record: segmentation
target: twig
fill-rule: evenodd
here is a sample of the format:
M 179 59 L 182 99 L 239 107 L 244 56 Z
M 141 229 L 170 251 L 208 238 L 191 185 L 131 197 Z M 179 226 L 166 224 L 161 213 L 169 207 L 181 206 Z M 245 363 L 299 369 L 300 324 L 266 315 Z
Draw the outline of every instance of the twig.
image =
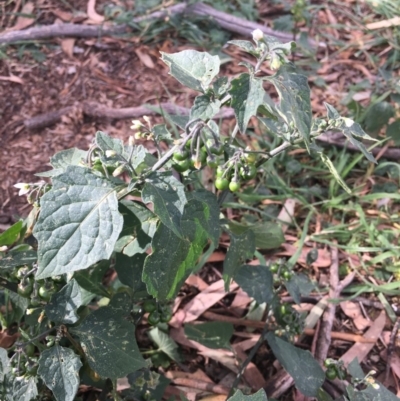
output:
M 218 394 L 228 395 L 230 390 L 228 387 L 222 385 L 201 381 L 197 379 L 185 378 L 174 378 L 173 381 L 175 385 L 187 387 L 201 390 L 206 391 L 213 393 Z
M 203 16 L 215 21 L 222 28 L 249 37 L 254 29 L 261 29 L 265 34 L 273 36 L 283 41 L 289 41 L 293 40 L 292 35 L 287 33 L 275 31 L 263 25 L 240 18 L 231 15 L 214 9 L 213 7 L 200 3 L 189 5 L 185 2 L 169 7 L 164 10 L 155 12 L 146 16 L 138 17 L 133 19 L 132 23 L 137 23 L 164 18 L 169 15 L 176 14 Z M 105 26 L 82 25 L 65 23 L 66 24 L 53 24 L 48 26 L 36 27 L 24 30 L 4 33 L 0 37 L 0 43 L 13 43 L 22 41 L 44 39 L 59 37 L 93 37 L 110 36 L 124 34 L 131 28 L 128 24 Z M 320 46 L 326 48 L 326 43 L 319 43 L 309 38 L 310 45 L 314 47 Z
M 394 352 L 396 339 L 400 325 L 400 317 L 398 317 L 393 327 L 393 329 L 391 333 L 390 340 L 387 349 L 386 374 L 385 372 L 385 382 L 388 383 L 390 370 L 391 360 Z
M 355 152 L 359 152 L 359 149 L 355 146 L 348 142 L 346 138 L 339 132 L 330 132 L 330 131 L 320 135 L 316 138 L 318 142 L 322 145 L 333 145 L 339 147 L 346 147 L 346 149 Z M 400 159 L 400 148 L 388 148 L 381 157 L 392 160 L 397 161 Z M 383 147 L 376 147 L 371 150 L 372 155 L 377 156 L 382 151 Z
M 317 344 L 315 355 L 317 361 L 322 365 L 324 361 L 327 357 L 332 337 L 332 330 L 336 309 L 336 304 L 330 302 L 323 316 L 319 332 L 319 340 Z M 339 266 L 338 249 L 334 246 L 331 250 L 332 261 L 330 271 L 330 284 L 329 299 L 336 299 L 339 297 L 342 290 L 353 281 L 355 272 L 351 273 L 340 282 L 339 281 Z
M 226 322 L 234 324 L 234 325 L 250 327 L 259 329 L 263 329 L 265 327 L 265 323 L 261 321 L 238 318 L 233 317 L 224 315 L 217 314 L 212 312 L 207 311 L 202 314 L 202 316 L 210 320 Z M 371 339 L 365 338 L 363 336 L 350 333 L 336 332 L 331 332 L 331 338 L 349 342 L 372 343 L 376 341 Z M 305 329 L 303 333 L 306 335 L 312 336 L 316 333 L 314 329 Z
M 183 115 L 188 116 L 190 112 L 190 109 L 169 103 L 162 103 L 158 106 L 152 105 L 117 109 L 108 107 L 94 102 L 85 102 L 81 105 L 66 107 L 57 111 L 46 113 L 24 120 L 23 125 L 28 129 L 32 130 L 41 129 L 59 122 L 62 116 L 69 113 L 75 107 L 81 107 L 84 114 L 90 117 L 99 118 L 121 120 L 125 119 L 138 118 L 144 115 L 155 115 L 160 113 L 153 109 L 159 107 L 164 110 L 169 114 Z M 328 131 L 316 137 L 316 140 L 323 146 L 327 146 L 331 145 L 339 147 L 344 147 L 351 151 L 359 152 L 359 149 L 347 141 L 347 139 L 339 132 Z M 387 159 L 396 161 L 400 160 L 400 148 L 387 148 L 381 156 Z M 224 108 L 214 116 L 214 119 L 226 119 L 234 117 L 234 111 L 230 108 Z M 375 147 L 370 151 L 374 156 L 378 156 L 383 150 L 383 147 Z M 288 148 L 288 144 L 284 142 L 280 150 Z M 270 156 L 274 156 L 277 150 L 275 149 Z

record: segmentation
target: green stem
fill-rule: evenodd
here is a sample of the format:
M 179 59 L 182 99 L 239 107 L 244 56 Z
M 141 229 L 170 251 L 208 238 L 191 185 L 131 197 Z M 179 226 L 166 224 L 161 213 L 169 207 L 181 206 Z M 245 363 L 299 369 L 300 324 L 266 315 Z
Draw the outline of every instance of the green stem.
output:
M 245 361 L 243 362 L 239 372 L 236 377 L 232 385 L 231 391 L 229 395 L 229 396 L 233 396 L 233 391 L 236 389 L 245 370 L 253 358 L 264 341 L 266 335 L 270 329 L 270 327 L 267 322 L 266 322 L 262 332 L 258 340 L 248 355 Z M 266 309 L 266 314 L 268 317 L 268 315 L 270 307 L 269 304 Z

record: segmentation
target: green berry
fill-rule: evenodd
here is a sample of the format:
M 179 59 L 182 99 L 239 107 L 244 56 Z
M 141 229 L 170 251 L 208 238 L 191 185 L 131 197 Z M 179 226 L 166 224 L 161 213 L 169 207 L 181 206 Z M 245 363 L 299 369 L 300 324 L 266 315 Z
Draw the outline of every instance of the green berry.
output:
M 220 177 L 217 177 L 215 181 L 215 185 L 217 189 L 221 190 L 225 190 L 229 188 L 229 183 L 228 179 Z
M 33 283 L 31 282 L 26 282 L 22 281 L 22 282 L 18 284 L 17 291 L 19 295 L 25 298 L 29 298 L 31 295 L 33 291 Z
M 181 161 L 176 161 L 172 166 L 176 171 L 180 172 L 184 172 L 188 170 L 191 166 L 191 163 L 189 159 L 185 159 Z
M 253 164 L 246 164 L 240 168 L 240 175 L 244 180 L 248 180 L 252 179 L 256 176 L 257 170 L 256 166 Z
M 218 166 L 216 172 L 216 177 L 222 177 L 223 173 L 224 175 L 225 169 L 220 166 Z
M 234 180 L 233 180 L 229 183 L 229 187 L 230 191 L 235 192 L 237 192 L 240 188 L 240 183 L 238 181 Z
M 326 371 L 325 374 L 327 379 L 332 380 L 334 380 L 337 376 L 337 372 L 335 367 L 334 366 L 330 366 Z
M 155 304 L 154 300 L 145 300 L 143 303 L 143 308 L 145 312 L 150 313 L 156 310 L 156 302 Z
M 252 164 L 254 164 L 255 163 L 257 159 L 257 155 L 254 153 L 245 153 L 244 157 L 247 162 L 247 163 Z
M 177 161 L 181 161 L 186 160 L 189 156 L 189 152 L 185 149 L 179 149 L 178 151 L 173 154 L 173 159 Z
M 160 321 L 160 313 L 156 310 L 152 311 L 148 317 L 148 323 L 153 326 L 158 324 Z
M 52 295 L 52 292 L 44 285 L 40 287 L 38 292 L 40 297 L 41 298 L 46 301 L 49 301 Z
M 212 168 L 216 168 L 218 165 L 218 164 L 217 160 L 213 157 L 208 156 L 207 159 L 207 165 Z
M 27 343 L 25 346 L 25 352 L 28 357 L 32 357 L 33 356 L 35 352 L 35 348 L 34 344 L 30 343 Z

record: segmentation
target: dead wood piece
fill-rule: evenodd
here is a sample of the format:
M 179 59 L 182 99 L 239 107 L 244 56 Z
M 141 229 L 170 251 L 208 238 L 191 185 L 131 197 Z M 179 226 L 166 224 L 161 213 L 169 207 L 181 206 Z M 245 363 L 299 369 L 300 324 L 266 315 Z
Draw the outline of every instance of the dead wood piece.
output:
M 190 114 L 190 109 L 170 103 L 162 103 L 159 105 L 146 105 L 137 107 L 117 109 L 104 106 L 94 102 L 86 102 L 82 105 L 83 113 L 93 118 L 124 119 L 139 118 L 145 115 L 151 115 L 158 114 L 164 110 L 169 114 L 187 116 Z M 23 124 L 27 129 L 32 130 L 41 129 L 56 123 L 60 121 L 62 115 L 70 113 L 71 107 L 67 107 L 57 111 L 43 114 L 24 120 Z M 331 146 L 344 147 L 351 151 L 359 152 L 359 149 L 347 141 L 347 139 L 339 132 L 333 132 L 329 131 L 315 138 L 323 146 Z M 396 161 L 400 160 L 400 148 L 389 148 L 384 150 L 382 155 L 383 147 L 376 147 L 370 151 L 375 156 L 380 155 L 387 159 Z M 226 119 L 234 117 L 234 111 L 230 108 L 226 108 L 217 113 L 214 119 Z
M 276 374 L 269 378 L 264 389 L 267 394 L 268 398 L 274 398 L 278 399 L 284 393 L 294 384 L 294 380 L 284 369 L 280 369 Z
M 359 152 L 359 149 L 355 146 L 347 141 L 346 137 L 345 137 L 339 132 L 330 132 L 330 131 L 320 135 L 316 138 L 318 142 L 322 145 L 333 145 L 339 147 L 345 147 L 349 150 L 354 152 Z M 381 156 L 384 158 L 396 161 L 400 160 L 400 148 L 387 148 Z M 371 150 L 371 152 L 375 157 L 382 151 L 383 147 L 376 147 Z
M 179 386 L 183 386 L 209 392 L 216 394 L 220 394 L 227 395 L 229 394 L 230 390 L 229 388 L 221 385 L 207 382 L 196 379 L 186 378 L 175 378 L 173 381 L 175 385 Z
M 283 41 L 290 41 L 294 39 L 292 35 L 287 33 L 275 31 L 263 25 L 253 22 L 216 10 L 212 7 L 201 3 L 196 3 L 193 5 L 188 5 L 184 2 L 150 14 L 145 16 L 137 17 L 132 20 L 133 23 L 138 23 L 155 19 L 160 19 L 170 15 L 183 13 L 187 15 L 194 15 L 207 17 L 213 20 L 221 27 L 229 31 L 241 34 L 249 37 L 254 29 L 260 29 L 266 34 L 277 38 Z M 47 26 L 35 27 L 25 30 L 9 32 L 0 35 L 0 43 L 13 43 L 21 41 L 43 39 L 68 36 L 71 37 L 95 37 L 119 35 L 127 32 L 131 27 L 125 24 L 120 25 L 98 26 L 79 24 L 54 24 Z M 326 47 L 326 44 L 309 39 L 310 45 L 316 47 Z
M 138 118 L 150 114 L 158 114 L 163 111 L 163 110 L 169 114 L 178 115 L 189 115 L 189 109 L 175 105 L 171 103 L 162 103 L 158 106 L 154 105 L 146 105 L 137 107 L 116 109 L 105 106 L 92 102 L 87 102 L 83 104 L 83 110 L 84 114 L 93 117 L 101 118 L 118 119 L 116 120 L 123 119 Z
M 251 36 L 251 32 L 256 29 L 260 29 L 267 35 L 273 36 L 283 41 L 287 41 L 298 40 L 298 37 L 294 38 L 292 34 L 288 33 L 275 31 L 261 24 L 253 22 L 219 11 L 208 5 L 199 2 L 189 7 L 185 10 L 185 14 L 190 14 L 192 13 L 196 15 L 205 16 L 211 18 L 220 26 L 228 31 L 237 33 L 246 36 Z M 310 45 L 317 47 L 317 46 L 326 47 L 326 44 L 315 42 L 313 39 L 309 40 Z
M 41 129 L 60 122 L 63 115 L 66 115 L 72 111 L 74 107 L 73 106 L 69 106 L 52 112 L 41 114 L 36 116 L 25 120 L 24 125 L 28 130 L 32 130 Z
M 71 37 L 95 37 L 119 35 L 128 32 L 129 26 L 125 24 L 117 25 L 111 25 L 107 26 L 103 25 L 98 26 L 94 25 L 63 23 L 65 24 L 54 24 L 46 26 L 35 27 L 28 29 L 19 31 L 9 32 L 0 35 L 0 43 L 12 43 L 22 41 L 44 39 L 56 37 L 62 37 L 66 36 Z M 132 23 L 140 23 L 140 22 L 163 18 L 174 13 L 181 13 L 186 7 L 186 3 L 175 5 L 164 10 L 155 12 L 145 16 L 138 17 L 133 19 Z

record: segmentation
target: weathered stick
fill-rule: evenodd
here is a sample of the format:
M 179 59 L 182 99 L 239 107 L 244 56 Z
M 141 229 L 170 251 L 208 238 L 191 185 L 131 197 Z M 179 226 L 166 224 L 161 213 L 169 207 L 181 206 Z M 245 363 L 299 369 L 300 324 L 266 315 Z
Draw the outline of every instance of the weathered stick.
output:
M 265 34 L 273 36 L 283 41 L 289 41 L 293 40 L 293 35 L 289 33 L 275 31 L 261 24 L 245 20 L 214 9 L 214 8 L 199 2 L 189 6 L 185 3 L 181 3 L 176 5 L 169 7 L 164 10 L 155 12 L 145 16 L 134 18 L 131 22 L 138 23 L 163 18 L 170 15 L 183 13 L 187 15 L 205 16 L 213 20 L 220 26 L 226 30 L 250 37 L 253 30 L 257 29 L 261 29 Z M 93 37 L 110 36 L 123 34 L 128 32 L 130 28 L 127 24 L 117 25 L 108 25 L 97 26 L 89 25 L 64 23 L 66 24 L 54 24 L 47 26 L 35 27 L 24 30 L 7 32 L 0 35 L 0 43 L 13 43 L 21 41 L 34 40 L 58 37 Z M 308 42 L 315 47 L 319 46 L 326 47 L 325 43 L 319 43 L 311 39 Z
M 73 106 L 75 107 L 82 107 L 83 114 L 95 118 L 116 119 L 114 120 L 139 118 L 145 115 L 154 115 L 159 114 L 158 110 L 162 109 L 169 114 L 178 115 L 189 115 L 189 109 L 169 103 L 163 103 L 153 106 L 144 106 L 116 109 L 105 106 L 92 102 L 86 102 L 79 106 Z M 24 120 L 23 124 L 27 129 L 32 130 L 41 129 L 59 122 L 62 116 L 72 111 L 73 107 L 70 106 L 54 112 L 46 113 Z M 340 132 L 329 132 L 320 135 L 316 138 L 320 145 L 325 146 L 333 145 L 339 147 L 345 147 L 349 150 L 355 152 L 360 151 L 348 141 Z M 387 148 L 381 156 L 387 159 L 396 161 L 400 160 L 400 148 Z M 219 112 L 214 119 L 225 119 L 234 117 L 233 109 L 228 108 Z M 382 151 L 382 147 L 377 147 L 370 151 L 375 157 Z

